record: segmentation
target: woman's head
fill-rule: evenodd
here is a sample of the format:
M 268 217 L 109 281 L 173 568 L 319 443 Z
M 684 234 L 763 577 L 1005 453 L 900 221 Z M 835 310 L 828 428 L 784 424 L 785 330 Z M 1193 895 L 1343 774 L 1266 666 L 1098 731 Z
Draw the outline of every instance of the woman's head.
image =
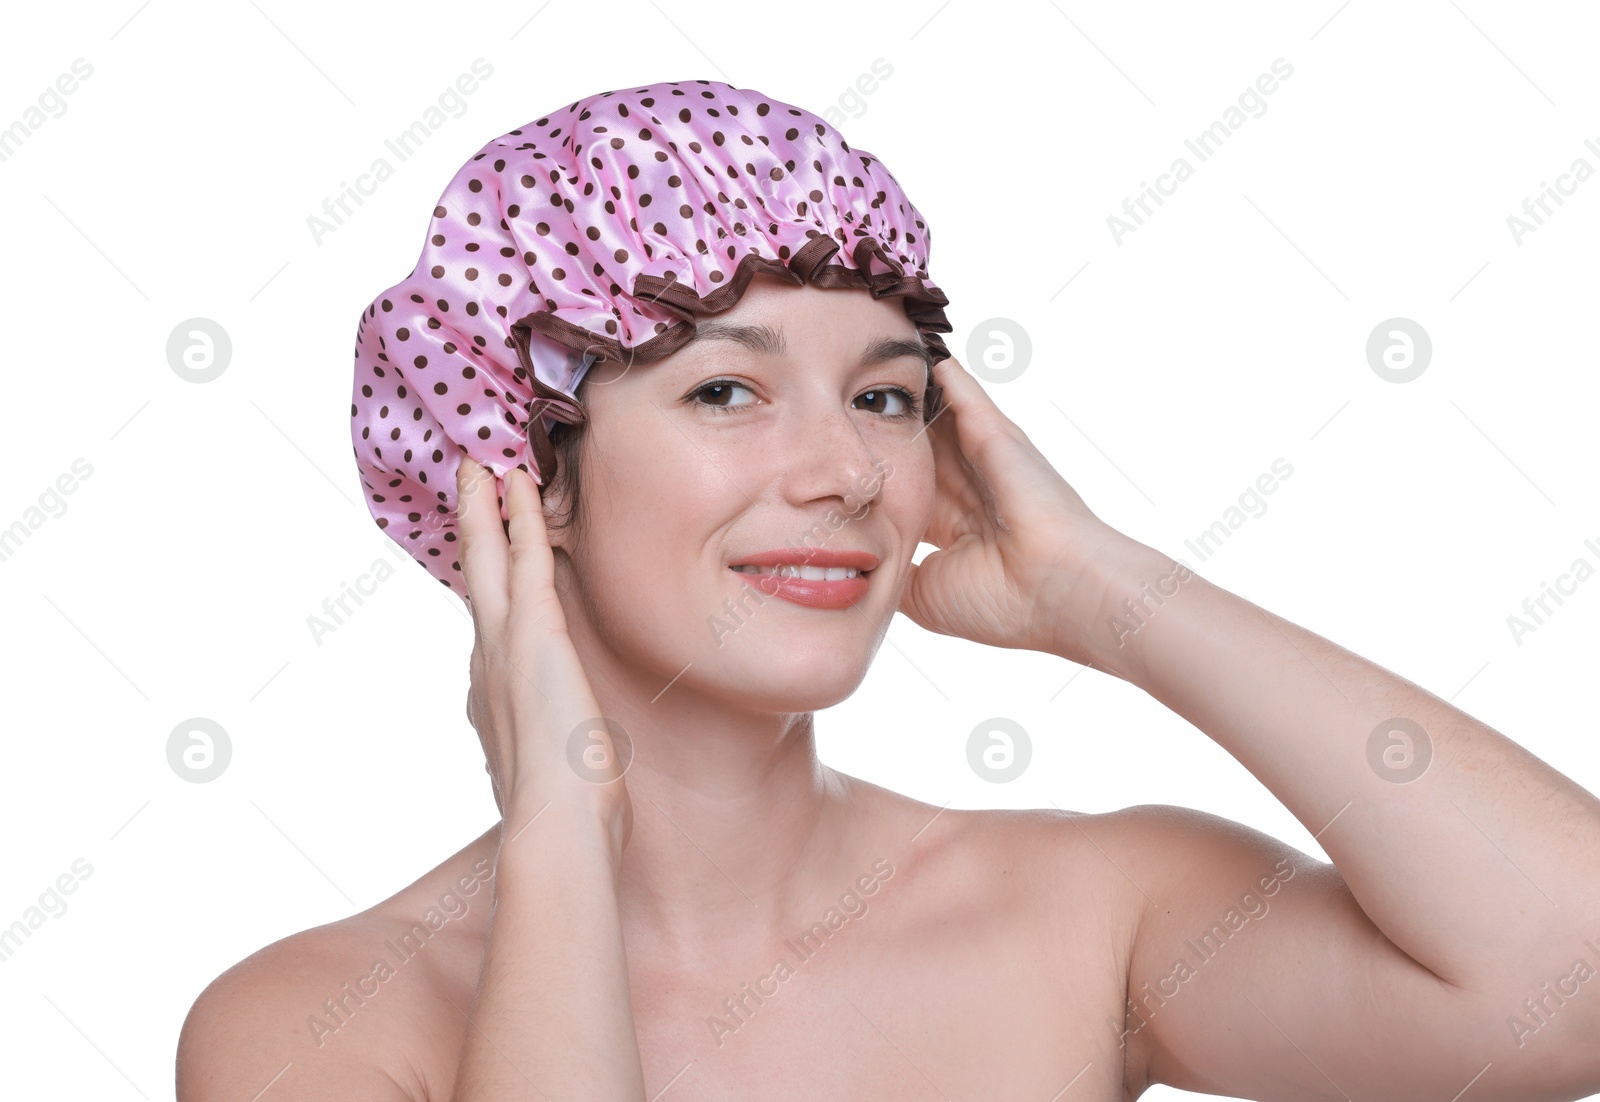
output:
M 579 421 L 598 385 L 584 370 L 643 375 L 690 345 L 700 328 L 731 316 L 755 287 L 796 292 L 795 301 L 862 299 L 942 359 L 946 298 L 927 276 L 928 229 L 887 168 L 816 115 L 755 92 L 712 81 L 684 81 L 591 95 L 488 143 L 457 173 L 436 204 L 421 257 L 409 277 L 382 293 L 364 311 L 357 337 L 352 438 L 371 510 L 379 525 L 444 584 L 465 596 L 455 545 L 454 472 L 463 452 L 500 475 L 520 465 L 544 483 L 558 464 L 550 431 Z M 583 513 L 603 508 L 603 501 L 585 492 Z M 581 431 L 563 445 L 586 455 Z

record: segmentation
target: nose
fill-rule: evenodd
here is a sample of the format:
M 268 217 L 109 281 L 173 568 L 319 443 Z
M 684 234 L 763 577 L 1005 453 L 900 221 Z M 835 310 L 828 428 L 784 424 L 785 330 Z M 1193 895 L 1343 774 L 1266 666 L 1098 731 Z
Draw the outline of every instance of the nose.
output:
M 861 431 L 856 418 L 874 416 L 839 406 L 835 396 L 795 404 L 790 424 L 786 426 L 789 464 L 785 479 L 786 492 L 794 505 L 804 506 L 823 499 L 838 498 L 843 513 L 853 515 L 880 501 L 886 479 L 893 470 L 882 457 L 876 455 Z

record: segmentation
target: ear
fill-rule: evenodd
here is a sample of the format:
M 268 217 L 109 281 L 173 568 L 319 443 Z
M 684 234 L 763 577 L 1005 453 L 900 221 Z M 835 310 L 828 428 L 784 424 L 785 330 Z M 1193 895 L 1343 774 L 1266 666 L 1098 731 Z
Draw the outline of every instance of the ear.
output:
M 548 541 L 552 549 L 559 547 L 565 549 L 570 541 L 570 502 L 564 486 L 558 484 L 561 480 L 552 480 L 552 485 L 540 488 L 540 495 L 546 522 Z
M 548 542 L 553 550 L 560 548 L 563 555 L 569 550 L 573 538 L 571 512 L 572 504 L 571 481 L 566 472 L 560 470 L 552 451 L 550 467 L 556 470 L 538 487 L 545 518 Z

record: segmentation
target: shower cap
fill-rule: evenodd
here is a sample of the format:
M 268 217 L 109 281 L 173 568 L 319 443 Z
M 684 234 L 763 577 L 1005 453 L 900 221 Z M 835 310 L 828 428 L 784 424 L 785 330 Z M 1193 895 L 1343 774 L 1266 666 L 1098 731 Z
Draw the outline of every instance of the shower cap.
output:
M 435 205 L 420 259 L 408 277 L 379 294 L 363 311 L 357 331 L 350 431 L 369 509 L 380 528 L 442 583 L 466 597 L 456 545 L 455 473 L 463 453 L 502 476 L 519 466 L 546 486 L 557 464 L 549 432 L 585 418 L 574 393 L 586 370 L 599 359 L 641 365 L 666 357 L 695 338 L 697 318 L 732 308 L 759 271 L 798 285 L 867 289 L 875 298 L 898 297 L 935 361 L 946 358 L 947 297 L 928 277 L 929 233 L 922 216 L 878 158 L 852 146 L 823 118 L 753 90 L 699 79 L 593 94 L 490 141 L 457 172 Z M 936 415 L 941 394 L 930 385 L 925 418 Z

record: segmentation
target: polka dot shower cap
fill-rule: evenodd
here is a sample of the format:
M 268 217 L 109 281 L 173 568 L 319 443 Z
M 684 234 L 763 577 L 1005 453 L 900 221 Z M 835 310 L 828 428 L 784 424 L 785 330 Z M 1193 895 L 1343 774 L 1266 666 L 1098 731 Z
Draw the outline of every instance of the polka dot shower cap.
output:
M 420 259 L 410 275 L 375 298 L 361 316 L 356 342 L 351 437 L 369 507 L 378 525 L 441 582 L 466 597 L 455 544 L 455 473 L 463 452 L 501 476 L 520 466 L 546 485 L 557 464 L 549 433 L 559 423 L 578 424 L 585 413 L 572 395 L 588 366 L 601 359 L 641 366 L 669 355 L 694 338 L 697 318 L 732 308 L 758 271 L 797 285 L 867 289 L 875 298 L 898 297 L 936 361 L 946 357 L 947 297 L 928 277 L 929 233 L 922 217 L 878 158 L 852 146 L 822 117 L 751 90 L 700 79 L 594 94 L 489 142 L 456 173 L 435 206 Z M 938 388 L 930 387 L 925 418 L 938 412 Z

